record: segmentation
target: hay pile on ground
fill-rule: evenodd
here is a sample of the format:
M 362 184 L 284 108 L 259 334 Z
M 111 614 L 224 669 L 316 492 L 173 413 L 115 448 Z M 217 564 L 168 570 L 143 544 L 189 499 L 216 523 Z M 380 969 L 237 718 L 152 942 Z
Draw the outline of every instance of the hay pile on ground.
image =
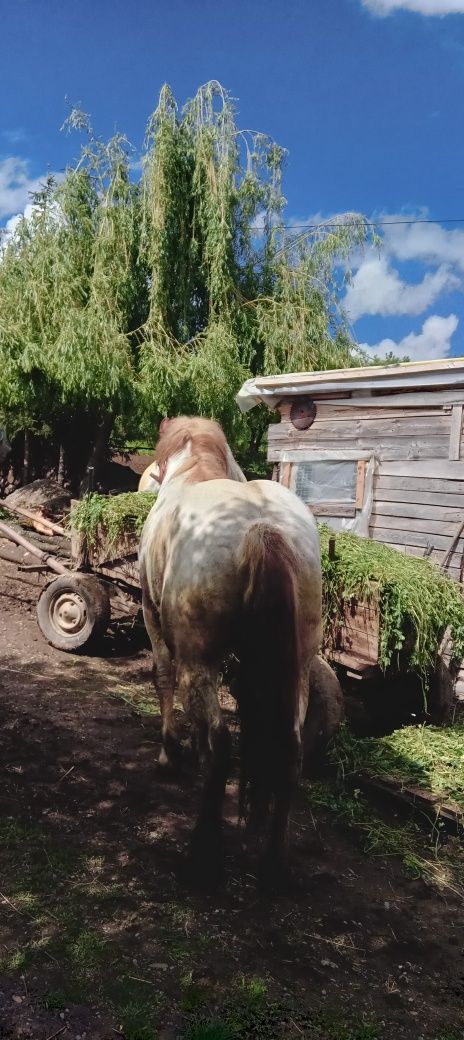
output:
M 464 723 L 459 723 L 451 727 L 441 728 L 430 726 L 408 726 L 378 738 L 356 738 L 347 726 L 342 727 L 335 740 L 331 753 L 331 758 L 345 778 L 352 774 L 367 773 L 375 777 L 392 779 L 403 785 L 431 792 L 443 803 L 449 801 L 454 802 L 461 809 L 464 821 Z

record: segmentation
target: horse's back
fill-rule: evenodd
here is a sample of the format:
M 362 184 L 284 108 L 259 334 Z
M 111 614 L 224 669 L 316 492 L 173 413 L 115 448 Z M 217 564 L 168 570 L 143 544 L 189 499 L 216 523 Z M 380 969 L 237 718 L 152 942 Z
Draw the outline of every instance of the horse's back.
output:
M 289 546 L 297 560 L 300 611 L 303 624 L 318 624 L 321 596 L 320 555 L 317 529 L 311 513 L 294 494 L 277 483 L 263 480 L 241 483 L 225 479 L 219 479 L 183 486 L 177 495 L 175 488 L 168 489 L 150 513 L 142 535 L 140 556 L 142 585 L 149 590 L 167 632 L 175 634 L 174 642 L 195 640 L 201 631 L 201 644 L 227 641 L 226 635 L 243 609 L 244 583 L 246 577 L 241 563 L 248 533 L 258 523 L 280 533 Z

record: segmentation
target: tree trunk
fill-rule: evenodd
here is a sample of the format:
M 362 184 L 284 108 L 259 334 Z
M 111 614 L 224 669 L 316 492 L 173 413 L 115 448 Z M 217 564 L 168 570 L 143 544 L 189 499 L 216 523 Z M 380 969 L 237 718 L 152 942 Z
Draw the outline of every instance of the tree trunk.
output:
M 24 447 L 23 458 L 22 481 L 23 484 L 27 484 L 29 481 L 30 472 L 31 452 L 30 438 L 29 431 L 26 430 L 24 433 Z
M 64 484 L 66 473 L 66 464 L 65 449 L 63 443 L 61 443 L 59 449 L 59 456 L 57 474 L 57 483 L 61 486 L 65 485 Z
M 102 467 L 106 460 L 110 434 L 112 430 L 115 416 L 113 412 L 105 414 L 98 425 L 94 441 L 86 467 L 86 472 L 81 480 L 80 489 L 80 493 L 82 494 L 89 490 L 89 470 L 92 474 L 92 480 L 97 480 Z

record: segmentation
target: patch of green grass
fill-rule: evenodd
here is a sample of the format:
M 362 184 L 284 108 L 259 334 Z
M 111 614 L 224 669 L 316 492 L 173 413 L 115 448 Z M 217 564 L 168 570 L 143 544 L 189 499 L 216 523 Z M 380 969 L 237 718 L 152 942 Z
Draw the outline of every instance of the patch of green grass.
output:
M 51 990 L 42 998 L 41 1003 L 48 1010 L 62 1010 L 66 1006 L 67 1000 L 66 994 L 61 990 Z
M 91 968 L 98 964 L 104 956 L 108 942 L 94 932 L 83 930 L 70 945 L 70 952 L 73 960 L 79 965 L 85 968 Z
M 181 996 L 180 1005 L 183 1012 L 188 1013 L 195 1012 L 205 1005 L 208 994 L 207 986 L 196 983 L 193 978 L 193 973 L 190 971 L 181 978 Z
M 153 1027 L 153 1005 L 148 1001 L 141 1001 L 133 1000 L 119 1007 L 118 1014 L 123 1029 L 123 1033 L 125 1040 L 156 1040 L 156 1033 Z
M 269 1001 L 263 997 L 250 1003 L 246 1000 L 242 1004 L 237 994 L 222 1011 L 221 1014 L 194 1018 L 187 1026 L 182 1036 L 182 1040 L 298 1040 L 301 1036 L 308 1040 L 378 1040 L 380 1033 L 375 1023 L 361 1018 L 352 1018 L 348 1020 L 336 1013 L 312 1014 L 297 1008 L 285 1001 Z
M 183 1035 L 183 1040 L 235 1040 L 234 1034 L 231 1028 L 226 1022 L 213 1019 L 196 1022 L 189 1025 Z
M 346 725 L 340 729 L 331 753 L 331 759 L 338 767 L 343 776 L 364 771 L 376 776 L 393 778 L 403 784 L 422 788 L 431 792 L 443 801 L 452 800 L 462 809 L 464 824 L 464 724 L 460 723 L 451 727 L 441 728 L 430 726 L 408 726 L 380 738 L 356 738 Z

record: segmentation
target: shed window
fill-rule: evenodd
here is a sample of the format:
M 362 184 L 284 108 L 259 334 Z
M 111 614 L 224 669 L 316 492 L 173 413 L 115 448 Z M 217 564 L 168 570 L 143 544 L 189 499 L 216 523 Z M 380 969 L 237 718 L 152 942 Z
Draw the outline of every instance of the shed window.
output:
M 294 466 L 294 491 L 307 505 L 334 502 L 355 505 L 357 496 L 357 461 L 321 461 L 311 462 L 300 462 Z

